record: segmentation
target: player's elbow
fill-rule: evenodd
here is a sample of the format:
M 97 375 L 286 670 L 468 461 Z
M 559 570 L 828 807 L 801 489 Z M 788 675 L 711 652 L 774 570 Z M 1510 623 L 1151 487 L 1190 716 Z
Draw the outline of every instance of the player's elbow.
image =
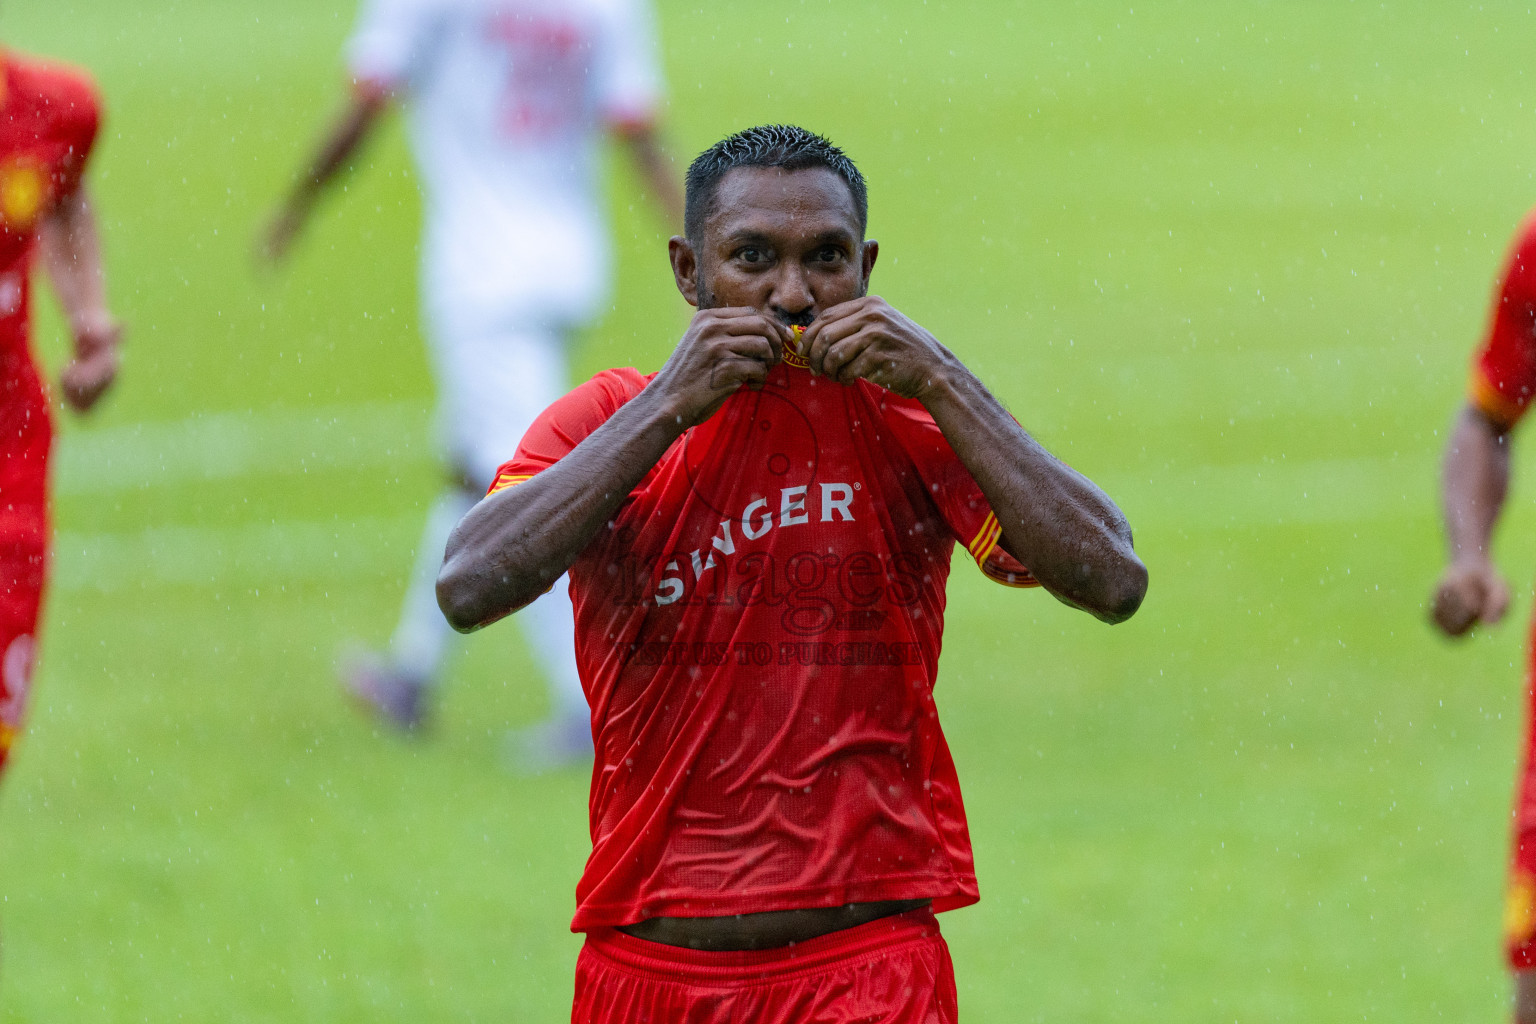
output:
M 483 624 L 484 614 L 484 603 L 473 584 L 453 557 L 445 561 L 436 581 L 436 596 L 439 607 L 450 626 L 457 631 L 463 633 L 471 632 Z
M 490 569 L 463 553 L 455 554 L 450 551 L 436 580 L 436 595 L 439 607 L 449 625 L 458 632 L 470 633 L 499 620 L 529 604 L 549 587 L 536 573 L 524 572 L 506 566 Z
M 439 607 L 449 625 L 459 633 L 469 633 L 498 620 L 522 605 L 514 596 L 507 594 L 506 579 L 501 577 L 499 588 L 497 574 L 490 571 L 462 552 L 456 554 L 450 551 L 436 580 L 436 594 Z
M 1117 624 L 1131 618 L 1143 603 L 1148 585 L 1148 572 L 1146 566 L 1132 551 L 1128 551 L 1116 560 L 1116 564 L 1104 575 L 1104 585 L 1095 598 L 1094 605 L 1090 610 L 1098 619 L 1109 624 Z

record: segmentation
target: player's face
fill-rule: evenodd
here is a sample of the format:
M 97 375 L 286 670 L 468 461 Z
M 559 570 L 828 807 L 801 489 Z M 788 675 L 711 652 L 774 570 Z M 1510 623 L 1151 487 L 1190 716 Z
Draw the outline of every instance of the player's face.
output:
M 678 286 L 689 302 L 701 308 L 750 307 L 773 314 L 786 324 L 808 325 L 820 311 L 865 294 L 879 245 L 863 239 L 852 194 L 843 179 L 824 167 L 793 171 L 755 167 L 733 169 L 718 184 L 713 213 L 706 222 L 698 251 L 687 245 L 673 245 L 673 264 Z

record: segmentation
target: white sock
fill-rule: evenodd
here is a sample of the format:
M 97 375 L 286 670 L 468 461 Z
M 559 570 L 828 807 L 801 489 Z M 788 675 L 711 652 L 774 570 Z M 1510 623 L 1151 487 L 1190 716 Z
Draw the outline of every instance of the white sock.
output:
M 398 622 L 390 644 L 391 657 L 396 670 L 435 684 L 447 647 L 456 635 L 443 616 L 436 599 L 436 580 L 441 567 L 448 537 L 454 527 L 475 503 L 476 499 L 463 489 L 455 487 L 444 491 L 438 496 L 428 514 Z

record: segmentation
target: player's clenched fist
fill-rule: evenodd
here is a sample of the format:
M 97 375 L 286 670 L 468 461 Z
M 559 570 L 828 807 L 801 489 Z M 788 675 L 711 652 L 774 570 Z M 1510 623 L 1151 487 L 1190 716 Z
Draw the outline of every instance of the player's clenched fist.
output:
M 1453 563 L 1441 577 L 1434 594 L 1432 617 L 1437 626 L 1450 636 L 1460 636 L 1479 623 L 1493 624 L 1499 621 L 1507 609 L 1510 598 L 1509 589 L 1490 562 L 1481 559 Z
M 60 376 L 61 389 L 66 400 L 73 409 L 82 413 L 88 411 L 111 385 L 119 369 L 118 349 L 123 332 L 120 324 L 103 314 L 94 317 L 82 318 L 74 325 L 76 355 L 63 369 Z
M 866 296 L 831 307 L 820 314 L 807 330 L 801 342 L 813 373 L 823 374 L 845 385 L 862 378 L 908 398 L 918 398 L 933 383 L 934 377 L 953 357 L 930 333 L 877 296 Z
M 690 427 L 706 420 L 733 394 L 744 386 L 755 389 L 762 386 L 770 370 L 782 360 L 784 346 L 792 341 L 792 331 L 778 319 L 748 307 L 729 307 L 698 310 L 685 334 L 651 386 L 669 398 L 681 422 Z

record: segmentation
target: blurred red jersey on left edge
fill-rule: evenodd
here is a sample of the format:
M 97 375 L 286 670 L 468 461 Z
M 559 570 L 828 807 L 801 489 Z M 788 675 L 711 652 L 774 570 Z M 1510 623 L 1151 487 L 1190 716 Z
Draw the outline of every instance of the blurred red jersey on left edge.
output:
M 0 390 L 0 449 L 13 449 L 36 429 L 46 430 L 47 402 L 29 352 L 30 275 L 39 221 L 55 204 L 77 188 L 98 127 L 98 105 L 90 81 L 77 72 L 0 52 L 4 75 L 0 77 Z M 40 411 L 42 423 L 32 423 Z
M 46 490 L 48 457 L 52 434 L 47 395 L 30 350 L 30 275 L 39 224 L 54 206 L 77 189 L 99 124 L 99 106 L 90 79 L 78 72 L 0 50 L 0 768 L 20 725 L 33 659 L 35 633 L 46 570 L 48 531 Z

